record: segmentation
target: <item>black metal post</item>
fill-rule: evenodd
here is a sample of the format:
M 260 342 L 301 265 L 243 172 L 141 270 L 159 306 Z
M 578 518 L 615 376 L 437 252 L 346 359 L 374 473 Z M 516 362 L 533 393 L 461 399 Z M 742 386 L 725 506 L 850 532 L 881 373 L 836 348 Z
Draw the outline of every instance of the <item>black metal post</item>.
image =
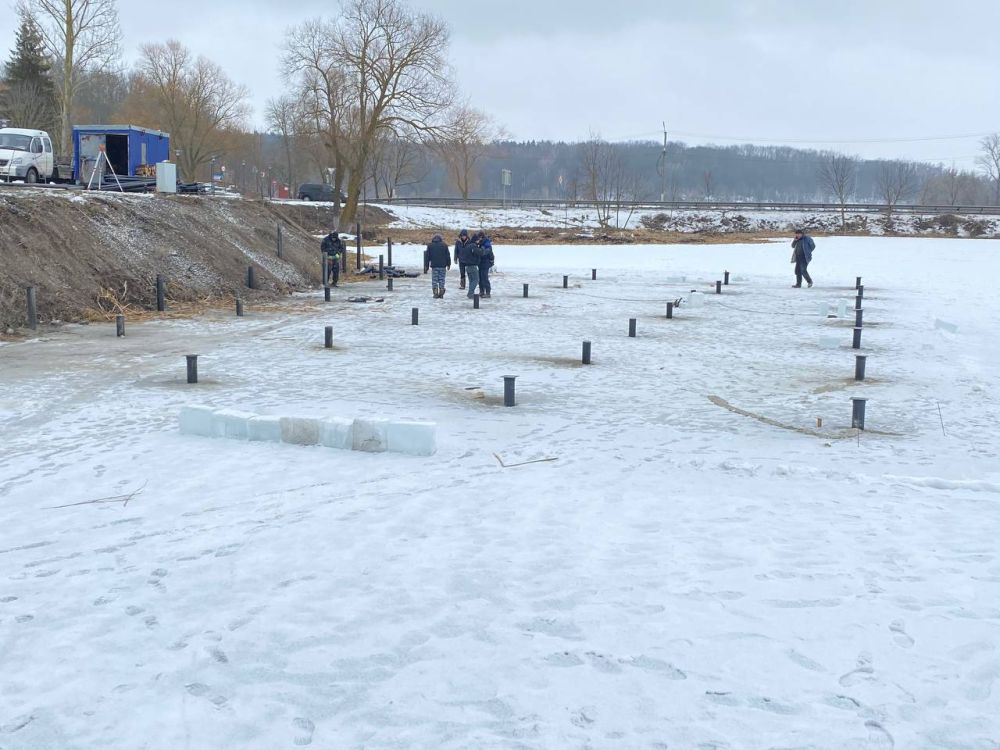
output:
M 246 283 L 248 288 L 252 289 L 256 289 L 256 285 L 255 270 L 252 265 L 248 267 L 247 272 Z
M 524 282 L 523 287 L 523 296 L 524 298 L 528 298 L 529 294 L 529 284 Z
M 667 302 L 666 311 L 666 319 L 673 319 L 674 306 L 674 302 Z
M 863 299 L 860 295 L 855 297 L 855 309 L 862 309 Z
M 197 363 L 198 355 L 186 355 L 187 365 L 187 383 L 192 384 L 196 384 L 198 381 L 198 370 Z
M 384 255 L 380 253 L 379 258 L 379 279 L 382 280 L 385 278 L 384 259 Z
M 480 309 L 480 295 L 476 293 L 473 297 L 473 303 L 474 309 Z
M 415 326 L 419 324 L 418 320 L 419 312 L 418 308 L 414 307 L 411 311 L 411 324 Z
M 856 318 L 855 325 L 858 329 L 859 328 L 863 327 L 863 308 L 856 308 L 855 311 Z
M 629 320 L 629 334 L 628 332 L 629 337 L 636 337 L 636 320 L 637 319 L 633 318 Z
M 592 280 L 596 280 L 597 278 L 597 269 L 592 269 Z
M 156 282 L 157 312 L 164 312 L 166 308 L 166 304 L 165 300 L 166 296 L 166 279 L 161 275 L 157 275 Z
M 582 348 L 582 364 L 588 365 L 591 364 L 591 341 L 584 341 Z
M 724 272 L 724 284 L 729 286 L 730 282 L 730 273 L 728 270 Z
M 26 293 L 27 299 L 27 309 L 28 327 L 34 330 L 37 329 L 38 323 L 37 309 L 36 292 L 36 288 L 32 286 L 33 287 L 27 287 Z
M 862 286 L 862 278 L 863 277 L 860 276 L 856 277 L 856 289 L 860 289 Z
M 864 355 L 856 355 L 855 378 L 856 381 L 861 381 L 865 380 L 866 370 L 866 361 L 867 357 Z
M 324 347 L 328 349 L 333 348 L 333 326 L 326 326 L 324 330 Z
M 283 258 L 283 232 L 282 225 L 279 221 L 277 224 L 277 234 L 276 249 L 278 258 Z
M 356 270 L 360 271 L 362 266 L 361 260 L 362 252 L 362 243 L 360 223 L 356 223 Z
M 857 349 L 861 349 L 861 337 L 863 328 L 858 327 L 853 328 L 853 337 L 852 348 Z
M 864 285 L 861 285 L 857 287 L 857 295 L 855 295 L 859 298 L 863 298 L 864 296 Z
M 391 237 L 387 239 L 387 254 L 388 266 L 393 267 L 392 252 L 392 246 L 393 248 Z
M 516 405 L 515 392 L 515 381 L 517 376 L 504 376 L 504 407 L 512 407 Z
M 568 276 L 564 274 L 563 279 L 563 288 L 566 289 L 568 288 Z
M 722 288 L 722 281 L 717 279 L 716 284 L 716 294 L 721 295 L 722 291 L 721 286 Z
M 116 316 L 116 337 L 125 337 L 125 316 L 120 314 Z
M 852 397 L 852 427 L 861 430 L 865 429 L 866 398 Z
M 244 317 L 244 303 L 241 298 L 237 297 L 236 300 L 236 313 L 237 317 Z
M 387 290 L 389 291 L 393 291 L 393 284 L 394 280 L 392 276 L 389 276 L 387 280 Z
M 331 302 L 331 288 L 328 286 L 324 286 L 324 302 Z

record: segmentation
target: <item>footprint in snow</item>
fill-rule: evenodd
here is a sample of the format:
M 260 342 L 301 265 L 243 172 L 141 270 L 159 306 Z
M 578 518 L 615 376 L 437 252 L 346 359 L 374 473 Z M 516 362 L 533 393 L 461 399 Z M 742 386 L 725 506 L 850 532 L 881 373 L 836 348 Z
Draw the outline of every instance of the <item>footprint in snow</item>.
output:
M 864 723 L 869 733 L 865 746 L 865 750 L 891 750 L 895 745 L 892 735 L 877 721 L 869 720 Z
M 913 638 L 906 633 L 904 620 L 898 619 L 889 624 L 889 629 L 894 635 L 894 642 L 903 648 L 911 648 L 915 642 Z
M 839 677 L 839 683 L 843 686 L 852 686 L 865 681 L 870 681 L 874 673 L 874 669 L 872 664 L 873 658 L 871 654 L 867 652 L 862 652 L 859 656 L 856 663 L 856 668 Z
M 297 717 L 292 722 L 294 727 L 299 731 L 299 735 L 294 738 L 294 744 L 298 746 L 306 746 L 312 743 L 315 730 L 315 726 L 313 722 L 307 718 Z

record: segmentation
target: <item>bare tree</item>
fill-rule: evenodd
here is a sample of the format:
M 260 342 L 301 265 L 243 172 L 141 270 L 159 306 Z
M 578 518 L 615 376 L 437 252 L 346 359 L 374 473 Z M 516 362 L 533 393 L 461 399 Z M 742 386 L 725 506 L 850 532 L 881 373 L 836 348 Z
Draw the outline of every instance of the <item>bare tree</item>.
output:
M 20 127 L 42 128 L 52 121 L 51 101 L 45 94 L 41 86 L 33 81 L 20 81 L 12 83 L 3 93 L 2 102 L 4 115 Z
M 451 178 L 463 199 L 468 200 L 471 191 L 475 188 L 478 177 L 476 170 L 477 163 L 488 153 L 492 144 L 504 136 L 504 130 L 496 126 L 491 118 L 484 112 L 463 104 L 454 110 L 444 133 L 437 143 L 438 149 L 447 167 Z
M 427 166 L 423 147 L 408 140 L 402 139 L 390 134 L 379 139 L 369 161 L 369 176 L 374 188 L 376 200 L 384 196 L 388 200 L 396 198 L 397 189 L 418 183 L 426 173 Z
M 710 200 L 714 193 L 714 189 L 713 174 L 711 170 L 705 170 L 703 173 L 702 178 L 704 190 L 704 196 L 705 200 Z
M 233 82 L 217 64 L 202 56 L 195 58 L 189 50 L 174 39 L 162 44 L 149 44 L 142 47 L 138 70 L 140 75 L 126 108 L 149 122 L 159 124 L 170 132 L 173 148 L 179 152 L 178 163 L 183 177 L 188 180 L 197 180 L 198 169 L 224 151 L 226 130 L 241 128 L 249 112 L 247 89 Z
M 887 226 L 891 227 L 892 216 L 894 208 L 900 201 L 904 200 L 915 192 L 917 185 L 917 177 L 916 166 L 912 163 L 895 161 L 897 162 L 882 162 L 878 171 L 877 184 L 880 196 L 886 206 L 887 212 L 886 218 Z
M 295 100 L 287 95 L 274 99 L 268 99 L 265 108 L 265 115 L 268 127 L 281 136 L 287 171 L 286 176 L 290 189 L 294 190 L 295 179 L 294 158 L 294 141 L 296 126 L 296 119 L 298 114 Z
M 856 161 L 849 156 L 832 153 L 825 156 L 819 167 L 819 178 L 822 185 L 832 194 L 836 197 L 841 207 L 841 213 L 842 227 L 846 225 L 846 214 L 845 205 L 852 188 L 856 171 Z
M 1000 205 L 1000 133 L 995 133 L 982 139 L 980 143 L 981 154 L 977 159 L 977 164 L 983 174 L 993 186 L 993 205 Z
M 353 111 L 350 146 L 347 157 L 348 174 L 347 201 L 341 221 L 349 224 L 355 217 L 366 174 L 365 168 L 379 138 L 389 131 L 402 138 L 418 139 L 435 135 L 454 96 L 446 58 L 449 36 L 447 26 L 436 17 L 411 11 L 399 0 L 349 0 L 345 5 L 337 36 L 336 53 L 343 68 Z
M 85 79 L 82 73 L 104 70 L 113 64 L 120 55 L 121 32 L 115 0 L 22 0 L 22 7 L 32 14 L 37 21 L 49 53 L 57 62 L 59 93 L 58 99 L 61 131 L 59 140 L 62 153 L 68 153 L 70 148 L 71 123 L 77 94 Z
M 615 216 L 615 227 L 620 228 L 627 225 L 634 211 L 639 187 L 639 178 L 628 170 L 619 149 L 601 138 L 599 134 L 592 132 L 588 140 L 580 145 L 580 171 L 584 195 L 588 200 L 594 201 L 599 225 L 605 229 L 611 226 L 611 217 Z M 623 223 L 621 219 L 622 212 L 628 207 L 628 213 Z

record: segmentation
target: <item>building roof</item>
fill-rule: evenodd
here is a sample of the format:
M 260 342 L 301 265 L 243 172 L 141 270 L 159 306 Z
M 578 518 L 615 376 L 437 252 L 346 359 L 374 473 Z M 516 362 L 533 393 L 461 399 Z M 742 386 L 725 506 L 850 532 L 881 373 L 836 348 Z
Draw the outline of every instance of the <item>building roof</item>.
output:
M 169 133 L 133 125 L 128 125 L 114 124 L 112 125 L 82 125 L 74 126 L 73 131 L 100 132 L 136 131 L 158 136 L 169 138 Z

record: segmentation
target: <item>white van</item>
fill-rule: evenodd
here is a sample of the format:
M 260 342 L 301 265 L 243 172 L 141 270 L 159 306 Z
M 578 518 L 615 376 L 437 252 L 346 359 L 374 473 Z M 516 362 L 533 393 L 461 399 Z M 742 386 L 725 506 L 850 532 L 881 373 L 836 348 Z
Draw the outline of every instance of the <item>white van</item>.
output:
M 51 138 L 46 131 L 12 128 L 2 128 L 0 132 L 0 180 L 12 181 L 21 179 L 26 183 L 44 182 L 57 177 Z

